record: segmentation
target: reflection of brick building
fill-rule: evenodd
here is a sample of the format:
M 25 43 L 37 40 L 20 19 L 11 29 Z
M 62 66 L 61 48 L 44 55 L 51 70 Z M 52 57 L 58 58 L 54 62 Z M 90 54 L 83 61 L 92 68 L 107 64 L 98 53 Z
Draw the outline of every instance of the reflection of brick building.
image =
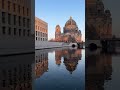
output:
M 30 54 L 26 55 L 21 55 L 5 57 L 0 57 L 1 62 L 0 65 L 0 90 L 32 90 L 32 73 L 33 75 L 32 68 L 32 64 L 34 60 L 34 54 Z
M 104 9 L 104 5 L 102 1 L 103 0 L 86 0 L 86 39 L 94 39 L 107 38 L 111 38 L 112 36 L 112 20 L 110 10 L 106 10 Z
M 45 71 L 46 73 L 48 69 L 48 53 L 47 52 L 45 53 L 41 52 L 43 53 L 36 54 L 35 61 L 35 78 L 37 78 L 43 75 Z
M 60 42 L 74 42 L 72 43 L 77 42 L 81 42 L 81 34 L 82 36 L 80 29 L 79 31 L 78 27 L 76 23 L 72 18 L 71 16 L 70 18 L 66 23 L 64 28 L 62 29 L 64 29 L 62 34 L 61 32 L 61 28 L 58 24 L 56 27 L 55 36 L 55 41 Z

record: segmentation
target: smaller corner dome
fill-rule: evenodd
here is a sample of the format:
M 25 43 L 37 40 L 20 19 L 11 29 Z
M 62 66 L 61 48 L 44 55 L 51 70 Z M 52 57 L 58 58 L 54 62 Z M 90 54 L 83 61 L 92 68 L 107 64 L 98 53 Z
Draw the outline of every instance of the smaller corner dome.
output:
M 110 10 L 106 9 L 108 10 L 105 10 L 105 14 L 108 16 L 111 16 L 111 14 Z
M 81 34 L 81 30 L 79 30 L 80 35 Z
M 59 25 L 56 25 L 56 31 L 55 32 L 61 33 L 61 29 Z
M 110 10 L 105 10 L 105 13 L 110 13 Z

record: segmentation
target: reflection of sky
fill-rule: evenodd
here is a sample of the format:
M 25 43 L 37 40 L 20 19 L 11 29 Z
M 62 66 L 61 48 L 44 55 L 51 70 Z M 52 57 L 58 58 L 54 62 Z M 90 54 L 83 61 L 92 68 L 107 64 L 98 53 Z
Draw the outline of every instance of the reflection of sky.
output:
M 62 57 L 61 61 L 61 65 L 60 66 L 56 65 L 55 56 L 55 52 L 51 53 L 48 54 L 48 61 L 49 62 L 48 66 L 49 64 L 48 68 L 48 72 L 46 72 L 39 78 L 35 80 L 35 84 L 36 90 L 40 90 L 40 89 L 44 90 L 48 90 L 48 87 L 51 90 L 84 90 L 85 78 L 85 55 L 84 57 L 85 53 L 85 50 L 82 50 L 82 57 L 80 61 L 79 59 L 76 70 L 75 69 L 71 75 L 70 72 L 67 70 L 65 65 L 63 61 L 64 61 Z
M 120 28 L 120 24 L 119 26 L 120 22 L 120 18 L 119 20 L 120 14 L 120 9 L 119 11 L 120 7 L 120 0 L 103 0 L 104 2 L 105 9 L 109 9 L 111 12 L 112 16 L 113 30 L 113 34 L 114 34 L 120 37 L 120 29 L 119 31 Z
M 75 20 L 77 24 L 79 29 L 82 31 L 83 37 L 86 37 L 84 36 L 85 30 L 85 0 L 35 0 L 35 13 L 37 17 L 47 22 L 48 23 L 48 27 L 49 39 L 52 38 L 54 38 L 55 31 L 55 27 L 58 23 L 61 27 L 61 28 L 63 32 L 63 28 L 66 22 L 70 17 L 71 16 L 72 16 L 74 20 Z M 84 38 L 83 39 L 84 41 Z

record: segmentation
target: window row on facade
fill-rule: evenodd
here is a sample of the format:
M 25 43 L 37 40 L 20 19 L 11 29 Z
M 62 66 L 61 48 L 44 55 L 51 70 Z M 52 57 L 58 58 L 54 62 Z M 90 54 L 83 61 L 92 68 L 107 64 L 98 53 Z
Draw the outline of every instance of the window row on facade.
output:
M 49 39 L 46 38 L 36 37 L 36 41 L 47 41 Z
M 40 30 L 46 28 L 47 30 L 47 26 L 41 23 L 42 24 L 36 24 L 36 30 Z M 45 28 L 42 28 L 43 27 Z
M 26 6 L 22 6 L 19 4 L 13 3 L 13 0 L 12 2 L 10 1 L 5 0 L 1 0 L 1 3 L 2 9 L 8 9 L 6 10 L 10 11 L 21 14 L 29 16 L 29 8 L 25 7 Z
M 36 31 L 36 36 L 47 37 L 48 36 L 47 33 L 43 33 L 38 31 Z
M 43 28 L 41 28 L 41 27 L 36 25 L 35 30 L 39 30 L 45 32 L 47 32 L 47 30 Z
M 22 29 L 20 29 L 8 27 L 3 26 L 1 30 L 1 34 L 0 32 L 1 35 L 5 35 L 10 36 L 8 35 L 19 36 L 30 36 L 30 30 Z
M 11 13 L 2 12 L 2 15 L 1 16 L 2 20 L 1 20 L 3 24 L 16 25 L 25 27 L 30 28 L 30 19 L 28 18 L 23 17 L 15 15 L 9 14 Z

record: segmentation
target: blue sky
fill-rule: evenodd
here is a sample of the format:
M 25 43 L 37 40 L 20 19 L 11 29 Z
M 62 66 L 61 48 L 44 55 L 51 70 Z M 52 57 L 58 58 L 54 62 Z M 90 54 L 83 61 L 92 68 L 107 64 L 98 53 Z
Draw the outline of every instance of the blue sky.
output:
M 41 19 L 48 23 L 48 39 L 54 38 L 55 34 L 55 29 L 56 25 L 60 24 L 59 25 L 61 26 L 61 30 L 63 33 L 63 28 L 66 22 L 70 17 L 71 15 L 72 17 L 76 22 L 78 26 L 79 30 L 80 29 L 82 33 L 82 40 L 84 40 L 85 34 L 85 0 L 35 0 L 35 16 L 36 16 Z

